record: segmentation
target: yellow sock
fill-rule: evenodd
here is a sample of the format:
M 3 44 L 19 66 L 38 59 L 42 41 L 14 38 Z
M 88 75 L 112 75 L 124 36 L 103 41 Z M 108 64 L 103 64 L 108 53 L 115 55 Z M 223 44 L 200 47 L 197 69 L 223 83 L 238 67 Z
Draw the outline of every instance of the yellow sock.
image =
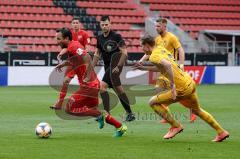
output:
M 152 107 L 152 108 L 157 114 L 161 116 L 166 120 L 167 120 L 169 124 L 173 127 L 179 127 L 180 125 L 173 117 L 169 111 L 169 108 L 164 107 L 166 106 L 159 105 L 155 105 L 153 106 Z
M 218 134 L 222 133 L 224 130 L 220 125 L 214 118 L 212 115 L 205 111 L 206 110 L 201 109 L 200 113 L 197 115 L 206 122 L 213 128 L 217 131 Z

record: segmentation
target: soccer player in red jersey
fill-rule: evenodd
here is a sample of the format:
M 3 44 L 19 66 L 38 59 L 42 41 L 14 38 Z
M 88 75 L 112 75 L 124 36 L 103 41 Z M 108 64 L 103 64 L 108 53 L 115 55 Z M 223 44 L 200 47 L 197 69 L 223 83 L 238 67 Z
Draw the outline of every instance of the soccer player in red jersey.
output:
M 72 36 L 72 40 L 77 41 L 82 45 L 84 49 L 88 50 L 90 41 L 90 38 L 87 32 L 83 30 L 80 29 L 80 22 L 78 18 L 73 18 L 71 24 L 72 28 L 71 30 Z M 74 77 L 75 76 L 75 72 L 73 71 L 69 71 L 64 78 L 63 84 L 62 88 L 60 92 L 58 101 L 55 104 L 55 106 L 61 106 L 63 102 L 66 95 L 66 94 L 68 87 L 69 84 Z M 60 53 L 59 53 L 57 57 L 58 61 L 62 61 L 61 60 L 62 55 L 67 53 L 67 49 L 65 48 L 64 47 Z
M 100 86 L 100 82 L 97 77 L 96 73 L 95 73 L 91 63 L 91 58 L 87 53 L 82 47 L 79 42 L 72 40 L 72 35 L 70 29 L 66 28 L 58 29 L 56 34 L 57 44 L 63 48 L 67 48 L 67 54 L 69 54 L 69 58 L 65 61 L 56 66 L 56 69 L 61 72 L 63 67 L 71 67 L 71 70 L 66 70 L 69 71 L 75 70 L 74 71 L 78 78 L 79 84 L 79 88 L 76 92 L 72 94 L 66 105 L 66 113 L 77 116 L 91 116 L 97 118 L 99 123 L 99 127 L 101 130 L 104 126 L 104 120 L 109 124 L 113 125 L 116 129 L 115 137 L 121 137 L 126 131 L 128 128 L 109 114 L 103 115 L 101 111 L 98 108 L 98 94 Z M 57 109 L 61 109 L 61 106 L 54 106 L 50 108 Z
M 73 40 L 75 41 L 79 41 L 84 47 L 87 51 L 89 46 L 90 40 L 90 38 L 87 32 L 83 30 L 80 29 L 80 22 L 78 18 L 73 18 L 72 22 L 71 23 L 72 27 L 71 31 Z

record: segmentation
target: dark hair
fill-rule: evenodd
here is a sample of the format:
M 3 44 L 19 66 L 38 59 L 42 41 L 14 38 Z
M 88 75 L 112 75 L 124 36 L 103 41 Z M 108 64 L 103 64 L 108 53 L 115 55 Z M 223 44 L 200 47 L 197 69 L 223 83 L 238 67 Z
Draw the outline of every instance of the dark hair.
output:
M 60 33 L 58 32 L 62 33 L 63 38 L 65 39 L 67 36 L 71 42 L 72 38 L 72 34 L 69 28 L 63 27 L 64 28 L 60 28 L 55 31 L 58 33 Z
M 154 46 L 155 45 L 155 41 L 154 37 L 148 34 L 144 35 L 141 39 L 141 43 L 142 45 L 149 44 L 150 46 Z
M 159 18 L 155 21 L 158 22 L 159 22 L 167 24 L 167 19 L 165 18 Z
M 101 17 L 100 21 L 106 21 L 106 20 L 110 21 L 110 17 L 107 15 L 105 15 Z
M 73 17 L 71 21 L 71 22 L 75 20 L 76 20 L 80 21 L 79 17 Z

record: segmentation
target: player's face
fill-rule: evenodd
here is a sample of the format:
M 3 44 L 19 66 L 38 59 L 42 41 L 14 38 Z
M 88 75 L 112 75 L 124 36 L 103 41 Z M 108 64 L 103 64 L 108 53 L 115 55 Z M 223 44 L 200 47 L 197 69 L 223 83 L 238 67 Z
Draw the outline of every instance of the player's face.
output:
M 80 24 L 79 20 L 73 20 L 71 23 L 73 29 L 75 30 L 79 30 L 80 28 Z
M 111 28 L 111 24 L 109 20 L 105 20 L 107 21 L 100 21 L 100 26 L 103 32 L 104 33 L 108 33 L 109 32 Z
M 62 48 L 67 48 L 68 44 L 68 40 L 66 38 L 64 39 L 61 32 L 57 32 L 59 33 L 56 33 L 55 37 L 58 45 Z
M 158 34 L 161 34 L 165 32 L 166 30 L 166 23 L 157 22 L 155 28 L 156 26 L 156 32 L 157 30 Z
M 146 44 L 142 45 L 142 48 L 145 54 L 150 55 L 152 53 L 152 49 L 150 48 L 152 48 L 149 44 Z

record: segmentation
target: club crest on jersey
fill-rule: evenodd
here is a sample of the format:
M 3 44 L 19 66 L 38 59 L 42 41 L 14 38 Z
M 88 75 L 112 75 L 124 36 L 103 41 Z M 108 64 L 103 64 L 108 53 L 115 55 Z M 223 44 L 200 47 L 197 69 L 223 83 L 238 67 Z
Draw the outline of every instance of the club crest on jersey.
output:
M 110 40 L 106 42 L 103 47 L 106 52 L 111 52 L 117 49 L 117 42 Z
M 84 50 L 83 50 L 79 48 L 77 50 L 77 54 L 80 55 L 82 55 Z
M 163 44 L 164 48 L 166 45 L 166 41 L 164 39 Z
M 82 35 L 78 35 L 78 40 L 81 40 L 82 39 Z
M 161 50 L 161 52 L 159 53 L 164 54 L 165 52 L 165 50 Z
M 107 50 L 109 53 L 112 49 L 112 46 L 111 45 L 107 45 Z

